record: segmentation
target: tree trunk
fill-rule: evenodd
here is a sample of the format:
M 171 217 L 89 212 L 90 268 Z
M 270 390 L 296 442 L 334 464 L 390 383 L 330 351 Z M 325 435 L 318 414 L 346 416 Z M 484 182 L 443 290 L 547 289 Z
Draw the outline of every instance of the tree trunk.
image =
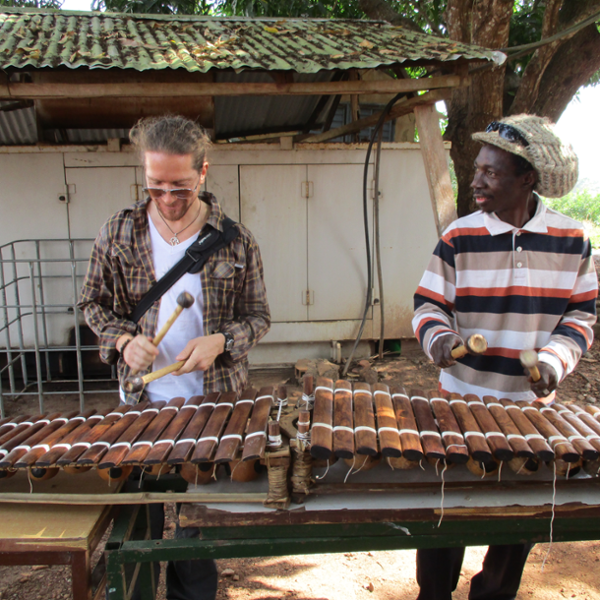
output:
M 422 32 L 422 30 L 413 22 L 409 19 L 404 17 L 397 12 L 384 0 L 359 0 L 359 7 L 370 19 L 377 20 L 383 20 L 387 21 L 393 25 L 401 26 L 414 31 Z
M 460 217 L 472 212 L 472 192 L 470 187 L 473 173 L 473 164 L 481 146 L 470 138 L 472 133 L 483 130 L 491 120 L 502 116 L 502 108 L 505 67 L 497 67 L 483 72 L 473 77 L 471 86 L 466 90 L 453 93 L 448 109 L 448 129 L 445 137 L 452 142 L 451 157 L 454 163 L 458 187 L 457 212 Z M 470 29 L 471 37 L 467 42 L 490 48 L 501 48 L 507 46 L 514 0 L 492 0 L 486 3 L 471 1 L 467 11 L 464 3 L 456 1 L 453 5 L 460 4 L 461 11 L 454 12 L 454 17 L 461 19 L 458 24 L 449 25 L 449 31 L 456 32 L 462 35 Z M 449 8 L 455 8 L 449 3 Z

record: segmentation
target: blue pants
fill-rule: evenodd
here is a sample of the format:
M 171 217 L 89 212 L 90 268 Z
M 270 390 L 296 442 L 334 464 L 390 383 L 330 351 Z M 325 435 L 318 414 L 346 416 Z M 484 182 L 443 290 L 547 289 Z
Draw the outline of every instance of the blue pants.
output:
M 533 544 L 491 545 L 484 559 L 482 571 L 472 578 L 468 600 L 514 600 L 517 594 L 526 560 Z M 417 551 L 417 581 L 420 587 L 420 592 L 417 600 L 450 600 L 459 580 L 465 549 L 459 548 L 422 549 Z

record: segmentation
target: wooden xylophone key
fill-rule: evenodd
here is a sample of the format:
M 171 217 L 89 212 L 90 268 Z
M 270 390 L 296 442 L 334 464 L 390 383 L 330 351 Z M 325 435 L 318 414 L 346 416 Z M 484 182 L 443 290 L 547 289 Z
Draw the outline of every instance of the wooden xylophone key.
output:
M 340 458 L 353 458 L 355 449 L 354 440 L 352 386 L 348 381 L 338 379 L 335 383 L 333 402 L 333 450 L 335 455 Z
M 514 457 L 514 452 L 501 428 L 497 423 L 484 402 L 475 395 L 471 394 L 466 394 L 464 398 L 471 412 L 485 436 L 487 442 L 495 459 L 499 461 L 511 461 Z
M 15 435 L 15 430 L 20 424 L 22 430 L 28 427 L 33 423 L 31 415 L 19 415 L 13 418 L 6 418 L 2 420 L 4 422 L 0 426 L 0 446 L 11 437 Z M 44 418 L 45 415 L 38 415 L 39 418 Z M 7 434 L 12 434 L 7 437 Z M 18 433 L 20 430 L 17 430 L 17 435 Z
M 378 383 L 373 385 L 373 397 L 375 406 L 377 421 L 377 431 L 379 438 L 379 444 L 381 451 L 382 457 L 389 457 L 398 458 L 402 456 L 402 447 L 399 432 L 389 388 L 386 384 Z
M 584 408 L 586 412 L 587 412 L 593 416 L 596 420 L 600 422 L 600 410 L 598 407 L 588 404 L 584 406 Z
M 414 461 L 420 461 L 423 457 L 423 451 L 420 440 L 419 433 L 412 406 L 408 395 L 402 386 L 392 387 L 392 400 L 399 431 L 403 455 L 407 460 Z
M 535 427 L 545 438 L 554 451 L 556 456 L 555 460 L 561 460 L 568 463 L 574 463 L 579 461 L 580 455 L 571 442 L 552 423 L 539 409 L 539 406 L 547 406 L 543 404 L 535 406 L 526 401 L 516 401 L 515 404 L 527 417 Z
M 313 408 L 315 399 L 314 390 L 314 379 L 312 375 L 307 374 L 303 376 L 303 390 L 301 402 L 298 406 L 299 409 L 311 410 Z
M 431 391 L 426 394 L 429 398 L 431 407 L 435 417 L 440 431 L 446 454 L 446 458 L 448 462 L 453 463 L 464 464 L 468 462 L 469 458 L 468 448 L 456 418 L 446 398 L 440 397 L 438 392 Z
M 598 429 L 598 431 L 589 426 L 574 412 L 562 405 L 555 402 L 551 407 L 565 420 L 596 449 L 596 451 L 600 452 L 600 423 Z
M 51 448 L 69 434 L 77 429 L 96 413 L 95 409 L 90 409 L 70 419 L 59 428 L 51 432 L 37 444 L 31 447 L 31 449 L 13 464 L 15 468 L 26 468 L 32 466 L 41 456 L 50 451 Z
M 5 418 L 0 418 L 0 431 L 2 431 L 2 427 L 7 423 L 9 423 L 14 419 L 11 417 L 3 417 Z
M 573 463 L 578 462 L 580 456 L 573 446 L 552 424 L 537 408 L 532 406 L 527 401 L 518 401 L 514 403 L 526 416 L 535 427 L 546 439 L 554 451 L 556 456 L 555 460 L 561 460 L 568 463 Z
M 476 461 L 488 463 L 492 460 L 492 454 L 485 437 L 471 412 L 467 403 L 460 394 L 450 394 L 449 404 L 462 430 L 471 457 Z
M 160 436 L 164 430 L 175 417 L 185 402 L 185 398 L 181 397 L 177 397 L 170 400 L 168 404 L 163 407 L 156 416 L 132 445 L 119 464 L 128 465 L 136 465 L 142 463 L 152 448 L 154 443 Z
M 104 431 L 89 431 L 90 434 L 95 433 L 93 442 L 89 441 L 85 444 L 86 448 L 80 454 L 75 463 L 78 466 L 96 466 L 102 457 L 127 429 L 133 425 L 146 409 L 150 406 L 150 402 L 144 401 L 126 412 L 120 419 L 116 418 Z M 84 444 L 81 442 L 71 449 L 68 454 L 78 449 Z M 64 463 L 67 458 L 67 454 L 58 461 L 59 465 Z
M 411 391 L 411 402 L 414 414 L 418 425 L 420 438 L 424 453 L 426 458 L 434 460 L 441 460 L 446 458 L 446 452 L 431 409 L 430 402 L 422 390 L 419 389 Z
M 314 390 L 315 396 L 315 400 L 311 430 L 311 454 L 314 458 L 326 460 L 330 458 L 333 450 L 333 382 L 330 378 L 319 377 L 317 380 L 317 385 Z
M 369 384 L 359 382 L 354 385 L 354 422 L 356 454 L 370 456 L 376 456 L 378 453 L 378 447 L 377 432 L 375 428 L 375 417 L 372 393 Z
M 196 413 L 198 407 L 205 398 L 201 395 L 197 395 L 190 398 L 185 405 L 180 408 L 177 414 L 167 427 L 155 442 L 143 462 L 144 466 L 151 467 L 158 464 L 165 464 L 170 453 L 186 427 Z
M 567 407 L 557 404 L 556 407 L 560 407 L 562 409 L 568 409 L 572 411 L 582 422 L 599 435 L 600 435 L 600 424 L 591 414 L 580 407 L 572 404 Z
M 214 462 L 218 464 L 230 462 L 235 458 L 242 443 L 244 433 L 251 413 L 254 407 L 257 395 L 257 390 L 251 387 L 243 390 L 239 399 L 236 403 L 232 414 L 223 435 L 220 439 Z
M 298 415 L 297 426 L 297 437 L 296 439 L 298 446 L 302 452 L 304 452 L 309 443 L 310 429 L 310 411 L 306 410 L 299 410 Z
M 264 458 L 267 440 L 267 427 L 270 412 L 274 402 L 272 386 L 267 386 L 260 389 L 257 397 L 255 401 L 251 417 L 248 426 L 244 441 L 244 449 L 242 455 L 242 461 L 247 461 L 260 459 Z
M 211 392 L 205 396 L 197 410 L 181 435 L 178 439 L 168 457 L 167 462 L 168 465 L 181 465 L 188 461 L 196 446 L 197 441 L 204 429 L 221 394 L 220 392 Z
M 501 430 L 514 453 L 516 457 L 530 459 L 536 457 L 535 453 L 531 448 L 515 423 L 510 417 L 506 409 L 495 397 L 489 396 L 484 396 L 483 401 L 492 417 Z
M 63 437 L 49 449 L 49 451 L 41 454 L 36 461 L 36 466 L 42 468 L 48 468 L 55 464 L 66 452 L 72 448 L 73 444 L 82 439 L 91 429 L 105 420 L 111 409 L 105 409 L 99 413 L 90 416 L 75 429 Z
M 546 439 L 536 428 L 532 422 L 519 407 L 513 401 L 503 398 L 499 401 L 524 437 L 526 442 L 535 453 L 539 460 L 547 462 L 555 459 L 555 452 L 549 444 Z
M 30 436 L 41 429 L 52 421 L 53 419 L 62 417 L 60 412 L 56 412 L 49 415 L 45 414 L 41 414 L 28 421 L 23 421 L 16 426 L 13 430 L 6 433 L 3 437 L 0 447 L 0 459 L 5 456 L 14 448 L 24 441 Z
M 50 458 L 54 461 L 49 464 L 57 464 L 62 467 L 71 465 L 108 431 L 116 421 L 122 419 L 124 414 L 133 410 L 132 406 L 123 404 L 107 414 L 102 421 L 86 432 L 79 438 L 75 440 L 64 441 L 73 445 L 69 447 L 54 448 L 51 452 L 55 453 Z M 137 410 L 146 406 L 147 401 L 137 405 L 135 413 L 139 414 Z M 40 460 L 48 460 L 44 455 Z
M 236 396 L 236 392 L 223 392 L 219 398 L 196 444 L 195 449 L 190 460 L 194 464 L 212 462 L 213 457 L 228 418 L 233 409 L 234 403 Z
M 73 411 L 63 415 L 58 413 L 52 418 L 48 417 L 49 422 L 42 425 L 43 420 L 39 421 L 16 437 L 11 439 L 4 447 L 3 451 L 10 450 L 0 461 L 0 469 L 5 469 L 12 468 L 19 459 L 50 434 L 58 429 L 70 419 L 78 415 L 78 411 Z M 23 435 L 26 439 L 21 439 Z
M 566 420 L 553 408 L 535 400 L 532 404 L 557 430 L 560 434 L 564 436 L 566 440 L 572 444 L 576 452 L 585 460 L 596 460 L 599 456 L 599 452 Z
M 141 413 L 138 417 L 119 437 L 102 455 L 101 459 L 98 462 L 98 468 L 102 470 L 109 470 L 120 465 L 123 459 L 137 440 L 154 419 L 158 418 L 160 412 L 167 404 L 163 401 L 153 402 L 145 409 Z

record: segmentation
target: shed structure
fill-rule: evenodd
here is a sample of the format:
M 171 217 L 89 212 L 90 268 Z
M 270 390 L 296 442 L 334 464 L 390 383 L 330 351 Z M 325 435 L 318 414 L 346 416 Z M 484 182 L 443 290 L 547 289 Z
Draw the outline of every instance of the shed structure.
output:
M 96 370 L 94 341 L 86 338 L 75 304 L 92 241 L 106 217 L 141 197 L 144 180 L 139 161 L 127 143 L 127 131 L 139 117 L 172 112 L 196 119 L 211 132 L 214 141 L 206 187 L 219 198 L 230 216 L 247 224 L 260 243 L 273 319 L 272 329 L 251 355 L 252 363 L 292 362 L 300 357 L 339 356 L 359 332 L 368 286 L 362 183 L 366 182 L 369 244 L 374 251 L 374 212 L 379 214 L 378 234 L 386 303 L 383 313 L 376 308 L 383 292 L 374 278 L 363 338 L 367 344 L 379 337 L 383 317 L 385 339 L 411 337 L 412 296 L 441 230 L 454 218 L 454 201 L 435 103 L 455 93 L 468 93 L 468 66 L 505 60 L 501 53 L 409 31 L 383 22 L 341 20 L 220 18 L 2 9 L 0 22 L 0 194 L 4 215 L 0 222 L 1 279 L 0 364 L 4 394 L 18 392 L 22 384 L 42 397 L 54 377 L 72 375 L 83 403 L 85 378 Z M 374 151 L 365 165 L 368 135 L 381 116 L 383 105 L 399 94 L 384 120 L 390 122 L 378 161 Z M 420 142 L 413 141 L 415 119 Z M 409 135 L 401 134 L 408 120 Z

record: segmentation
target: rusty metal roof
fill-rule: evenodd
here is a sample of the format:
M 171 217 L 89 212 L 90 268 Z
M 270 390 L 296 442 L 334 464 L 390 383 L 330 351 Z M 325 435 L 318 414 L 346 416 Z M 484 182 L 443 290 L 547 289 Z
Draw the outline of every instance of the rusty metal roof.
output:
M 32 69 L 66 67 L 72 68 L 154 70 L 170 68 L 205 73 L 211 69 L 249 69 L 294 71 L 300 73 L 315 73 L 322 70 L 358 68 L 367 69 L 398 63 L 420 61 L 453 61 L 457 59 L 502 61 L 504 57 L 501 53 L 395 27 L 385 22 L 354 20 L 300 19 L 258 19 L 116 14 L 2 8 L 0 12 L 0 68 Z

